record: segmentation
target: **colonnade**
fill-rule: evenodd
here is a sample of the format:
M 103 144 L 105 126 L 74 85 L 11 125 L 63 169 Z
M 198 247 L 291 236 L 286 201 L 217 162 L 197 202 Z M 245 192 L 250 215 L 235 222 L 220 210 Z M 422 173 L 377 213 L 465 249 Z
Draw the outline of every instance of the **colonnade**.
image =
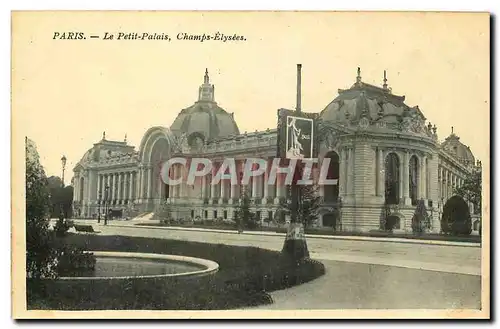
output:
M 439 182 L 440 194 L 440 198 L 442 198 L 444 204 L 450 198 L 454 195 L 455 189 L 462 186 L 465 180 L 457 175 L 457 174 L 443 166 L 438 167 L 439 172 L 438 177 Z
M 240 184 L 232 185 L 230 179 L 221 180 L 216 184 L 212 184 L 213 178 L 216 174 L 218 169 L 218 164 L 213 164 L 214 169 L 207 175 L 196 178 L 195 184 L 201 187 L 200 192 L 195 198 L 207 199 L 211 203 L 231 203 L 240 198 L 245 190 L 250 198 L 256 200 L 261 200 L 261 203 L 277 203 L 286 196 L 286 187 L 284 184 L 286 174 L 276 174 L 278 184 L 267 184 L 269 176 L 272 160 L 268 160 L 268 165 L 263 175 L 255 177 L 250 177 L 248 184 L 244 185 Z M 190 196 L 187 189 L 192 187 L 186 185 L 187 168 L 182 165 L 174 164 L 172 168 L 174 178 L 184 177 L 182 183 L 174 186 L 169 186 L 169 197 L 172 199 L 182 199 Z M 244 160 L 236 160 L 237 175 L 240 183 L 241 181 Z
M 110 204 L 123 205 L 131 203 L 136 197 L 135 189 L 134 189 L 137 173 L 134 171 L 125 171 L 123 172 L 118 172 L 98 174 L 97 181 L 97 188 L 98 200 L 108 201 Z

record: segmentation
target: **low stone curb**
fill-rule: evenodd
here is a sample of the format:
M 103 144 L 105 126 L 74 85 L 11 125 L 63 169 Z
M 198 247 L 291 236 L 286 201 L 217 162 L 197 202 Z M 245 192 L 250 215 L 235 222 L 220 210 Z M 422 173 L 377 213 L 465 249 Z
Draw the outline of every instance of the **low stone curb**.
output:
M 480 243 L 430 240 L 396 238 L 374 237 L 350 236 L 335 236 L 325 235 L 305 234 L 306 238 L 326 239 L 337 240 L 366 241 L 391 242 L 394 243 L 421 244 L 444 246 L 474 247 L 478 248 L 482 247 Z M 129 228 L 138 227 L 136 228 L 159 229 L 167 230 L 188 231 L 207 232 L 231 234 L 237 234 L 237 231 L 214 229 L 188 228 L 141 225 L 129 225 L 113 224 L 115 223 L 108 225 L 114 227 Z M 251 235 L 270 236 L 280 236 L 285 237 L 285 233 L 270 232 L 260 231 L 245 231 L 239 234 Z

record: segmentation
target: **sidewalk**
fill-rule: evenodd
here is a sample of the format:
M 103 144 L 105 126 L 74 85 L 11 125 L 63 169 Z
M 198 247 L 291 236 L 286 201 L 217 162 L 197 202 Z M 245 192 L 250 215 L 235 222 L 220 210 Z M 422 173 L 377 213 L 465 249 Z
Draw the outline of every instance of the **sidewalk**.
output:
M 469 247 L 473 247 L 480 248 L 482 244 L 470 242 L 443 241 L 433 240 L 408 239 L 402 238 L 376 237 L 350 236 L 337 236 L 327 235 L 305 234 L 306 238 L 311 239 L 349 240 L 354 241 L 372 241 L 385 242 L 400 243 L 424 245 L 435 245 Z M 130 220 L 126 221 L 118 220 L 113 220 L 108 222 L 109 227 L 110 226 L 125 228 L 138 228 L 158 230 L 189 231 L 218 233 L 229 234 L 238 234 L 237 231 L 217 229 L 167 226 L 160 226 L 140 225 L 147 223 L 155 223 L 151 220 Z M 284 237 L 286 233 L 281 233 L 265 231 L 245 231 L 239 234 L 247 235 L 268 236 L 279 236 Z M 97 224 L 97 220 L 84 220 L 74 219 L 75 223 L 79 223 L 91 225 Z M 100 225 L 104 224 L 102 219 Z

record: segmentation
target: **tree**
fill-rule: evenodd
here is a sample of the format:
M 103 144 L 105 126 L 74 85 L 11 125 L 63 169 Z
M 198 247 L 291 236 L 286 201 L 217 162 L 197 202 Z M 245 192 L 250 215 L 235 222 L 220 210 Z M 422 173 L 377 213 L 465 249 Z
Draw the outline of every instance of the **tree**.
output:
M 247 228 L 248 229 L 252 229 L 257 228 L 258 224 L 256 220 L 256 214 L 250 210 L 251 202 L 250 198 L 245 188 L 242 194 L 239 205 L 237 207 L 234 214 L 234 220 L 236 224 L 239 229 Z
M 441 226 L 443 233 L 450 233 L 454 235 L 469 235 L 472 230 L 472 223 L 469 208 L 467 204 L 461 196 L 455 195 L 448 200 L 443 208 L 443 212 L 441 220 Z
M 304 229 L 314 224 L 317 220 L 319 216 L 319 208 L 321 203 L 321 199 L 317 192 L 317 187 L 313 185 L 298 185 L 299 193 L 299 202 L 301 202 L 301 207 L 298 208 L 297 222 L 304 224 Z M 289 202 L 285 202 L 279 205 L 279 210 L 283 211 L 285 215 L 290 215 L 292 210 L 292 204 Z M 282 215 L 281 218 L 285 218 Z
M 418 201 L 414 214 L 412 218 L 412 231 L 417 234 L 419 234 L 425 232 L 425 230 L 430 228 L 430 219 L 426 209 L 425 203 L 423 199 L 422 199 Z
M 34 142 L 26 138 L 26 143 L 25 147 L 26 151 L 26 257 L 27 263 L 26 265 L 28 278 L 54 277 L 56 275 L 55 262 L 57 255 L 51 245 L 51 238 L 49 230 L 49 222 L 47 218 L 48 213 L 49 197 L 48 181 L 43 168 L 40 163 L 38 154 Z
M 50 214 L 51 218 L 59 218 L 61 214 L 61 210 L 64 218 L 68 218 L 72 216 L 73 186 L 67 186 L 63 187 L 63 183 L 61 178 L 57 176 L 52 176 L 47 179 L 50 196 Z
M 482 196 L 482 182 L 481 171 L 475 170 L 469 175 L 465 179 L 462 186 L 455 188 L 454 193 L 462 197 L 466 202 L 471 202 L 474 206 L 474 214 L 481 214 Z
M 53 233 L 49 229 L 49 221 L 48 217 L 50 200 L 48 179 L 42 166 L 34 142 L 26 138 L 25 142 L 26 158 L 26 275 L 28 279 L 54 278 L 63 273 L 72 273 L 76 270 L 81 270 L 83 263 L 86 270 L 93 270 L 95 263 L 95 258 L 92 253 L 88 253 L 76 248 L 62 244 L 61 241 L 56 241 Z M 36 288 L 37 285 L 31 285 L 31 288 Z

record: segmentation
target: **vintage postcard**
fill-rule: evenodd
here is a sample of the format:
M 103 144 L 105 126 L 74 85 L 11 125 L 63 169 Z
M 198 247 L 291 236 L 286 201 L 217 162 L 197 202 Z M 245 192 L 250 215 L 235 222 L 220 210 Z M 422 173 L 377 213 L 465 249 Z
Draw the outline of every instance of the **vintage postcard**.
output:
M 236 12 L 100 11 L 17 11 L 12 13 L 12 290 L 13 318 L 140 318 L 144 319 L 203 318 L 484 318 L 490 318 L 490 116 L 490 15 L 486 13 L 404 12 Z

